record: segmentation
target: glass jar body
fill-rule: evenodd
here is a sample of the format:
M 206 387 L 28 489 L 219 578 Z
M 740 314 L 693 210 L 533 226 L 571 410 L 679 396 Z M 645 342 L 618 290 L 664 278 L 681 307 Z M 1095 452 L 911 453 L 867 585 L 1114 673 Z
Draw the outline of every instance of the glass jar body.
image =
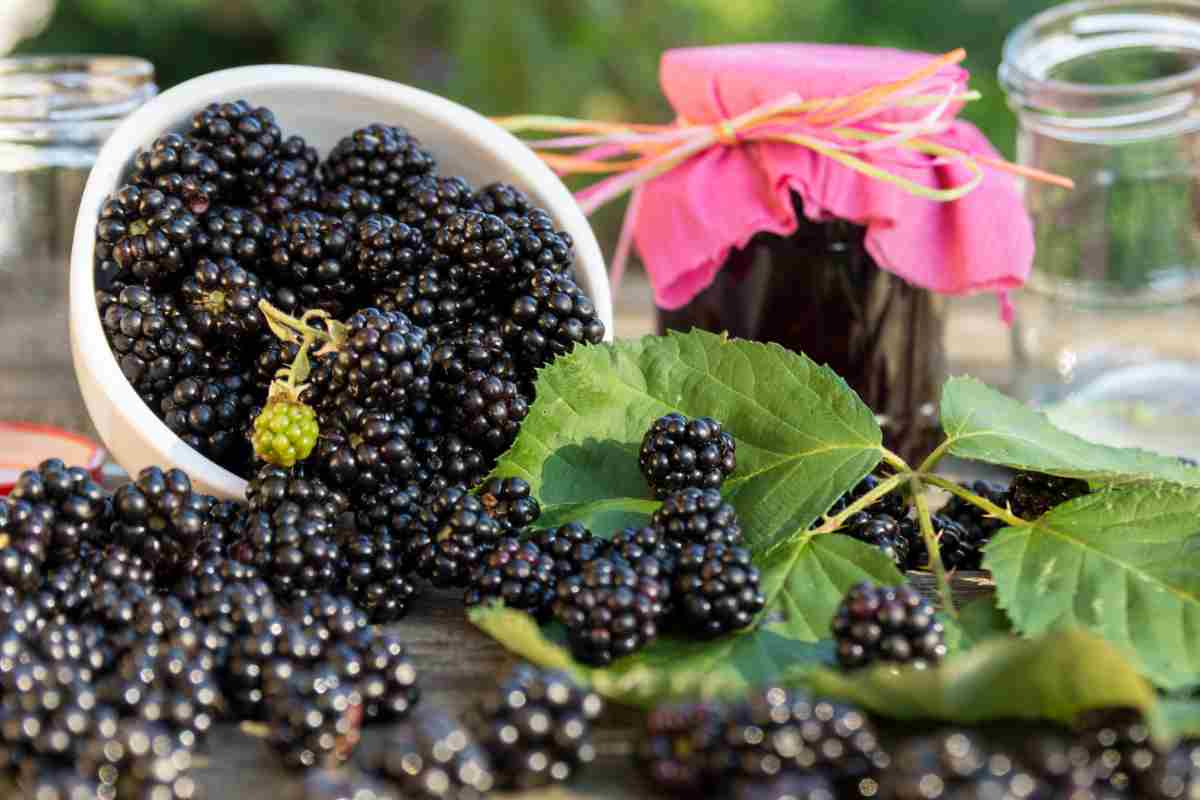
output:
M 885 432 L 885 444 L 911 463 L 916 463 L 937 444 L 937 401 L 946 370 L 943 334 L 945 319 L 944 299 L 880 269 L 864 247 L 865 229 L 839 220 L 813 224 L 800 215 L 800 227 L 789 237 L 760 233 L 743 249 L 734 251 L 712 284 L 681 309 L 658 309 L 658 331 L 698 328 L 742 338 L 774 343 L 804 354 L 819 364 L 826 364 L 846 380 L 876 414 Z

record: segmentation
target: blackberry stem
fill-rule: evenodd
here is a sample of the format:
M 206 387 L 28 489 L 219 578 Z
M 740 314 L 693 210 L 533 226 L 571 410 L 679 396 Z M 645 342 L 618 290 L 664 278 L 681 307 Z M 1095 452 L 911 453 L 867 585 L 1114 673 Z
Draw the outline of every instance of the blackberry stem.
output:
M 336 349 L 344 343 L 346 336 L 345 328 L 340 322 L 331 319 L 327 311 L 317 310 L 306 311 L 298 318 L 292 316 L 275 307 L 266 300 L 260 300 L 258 306 L 273 333 L 283 341 L 302 343 L 309 340 L 322 342 Z M 313 319 L 324 319 L 329 330 L 323 330 L 308 323 Z
M 913 470 L 903 458 L 889 449 L 881 446 L 882 460 L 894 468 L 897 473 L 911 473 Z
M 948 451 L 954 440 L 948 437 L 924 459 L 916 471 L 921 474 L 932 473 L 936 466 Z
M 948 574 L 942 561 L 938 539 L 933 527 L 928 502 L 924 494 L 923 476 L 917 473 L 913 473 L 909 476 L 921 532 L 929 555 L 930 565 L 935 575 L 944 611 L 952 618 L 957 619 L 958 615 Z
M 821 526 L 815 529 L 815 533 L 831 533 L 839 530 L 848 518 L 870 506 L 897 487 L 908 478 L 907 465 L 906 472 L 890 476 L 882 481 L 873 489 L 849 505 L 835 516 L 827 518 Z
M 954 482 L 935 475 L 920 474 L 921 482 L 940 488 L 985 511 L 990 516 L 1001 520 L 1013 527 L 1030 526 L 1030 522 L 1017 516 L 1007 509 L 1000 507 L 983 497 L 971 492 Z

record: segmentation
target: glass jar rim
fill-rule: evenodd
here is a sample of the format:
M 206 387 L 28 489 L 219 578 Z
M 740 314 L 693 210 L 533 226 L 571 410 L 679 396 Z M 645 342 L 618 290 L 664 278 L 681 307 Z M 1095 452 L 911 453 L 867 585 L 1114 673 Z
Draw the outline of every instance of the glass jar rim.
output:
M 1074 101 L 1085 107 L 1098 100 L 1136 98 L 1143 101 L 1146 97 L 1169 95 L 1200 83 L 1200 65 L 1171 75 L 1118 85 L 1089 83 L 1047 77 L 1028 70 L 1028 55 L 1034 48 L 1039 32 L 1054 24 L 1085 13 L 1110 11 L 1124 8 L 1151 13 L 1156 9 L 1182 11 L 1195 16 L 1196 47 L 1200 52 L 1200 0 L 1077 0 L 1047 9 L 1022 23 L 1007 36 L 1003 48 L 999 76 L 1000 83 L 1011 98 L 1021 101 L 1035 93 L 1051 95 L 1060 100 Z
M 128 114 L 157 93 L 153 64 L 145 59 L 129 56 L 94 54 L 55 54 L 6 57 L 0 59 L 0 125 L 19 123 L 58 123 L 118 119 Z

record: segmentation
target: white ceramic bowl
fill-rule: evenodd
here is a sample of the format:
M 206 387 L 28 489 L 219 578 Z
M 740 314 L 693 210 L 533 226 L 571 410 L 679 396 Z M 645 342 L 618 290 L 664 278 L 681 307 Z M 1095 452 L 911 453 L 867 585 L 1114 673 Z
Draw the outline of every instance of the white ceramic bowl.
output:
M 226 70 L 196 78 L 166 91 L 136 111 L 118 127 L 101 151 L 87 183 L 77 219 L 70 268 L 70 333 L 75 370 L 91 419 L 114 459 L 133 475 L 148 465 L 183 468 L 197 489 L 228 499 L 244 495 L 245 481 L 190 449 L 157 418 L 128 384 L 108 346 L 94 301 L 93 238 L 100 208 L 106 196 L 123 182 L 137 150 L 168 130 L 183 130 L 194 112 L 211 102 L 242 99 L 273 109 L 284 131 L 299 133 L 323 153 L 354 129 L 373 122 L 401 125 L 412 131 L 437 158 L 444 174 L 463 175 L 477 186 L 490 181 L 506 181 L 523 189 L 574 238 L 577 270 L 582 288 L 590 295 L 612 339 L 612 305 L 602 254 L 588 222 L 561 181 L 528 147 L 481 115 L 451 101 L 405 85 L 348 72 L 311 67 L 263 65 Z

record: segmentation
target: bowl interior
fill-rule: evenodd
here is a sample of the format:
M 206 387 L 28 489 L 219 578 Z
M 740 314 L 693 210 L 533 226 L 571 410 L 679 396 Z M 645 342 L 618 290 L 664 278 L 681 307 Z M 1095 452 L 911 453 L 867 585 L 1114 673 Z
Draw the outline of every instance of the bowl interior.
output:
M 501 180 L 523 189 L 575 239 L 576 267 L 582 288 L 590 294 L 611 338 L 612 312 L 603 259 L 591 228 L 561 181 L 525 145 L 475 112 L 425 92 L 388 81 L 334 70 L 287 66 L 242 67 L 197 78 L 161 94 L 129 117 L 106 143 L 89 178 L 79 212 L 71 263 L 72 345 L 84 398 L 99 433 L 118 462 L 132 473 L 151 463 L 184 468 L 199 488 L 222 497 L 238 497 L 244 492 L 244 481 L 188 448 L 145 406 L 125 380 L 107 344 L 94 303 L 93 242 L 95 224 L 104 198 L 126 178 L 137 150 L 167 131 L 185 131 L 194 112 L 210 102 L 241 99 L 273 109 L 284 135 L 300 134 L 322 154 L 355 129 L 374 122 L 399 125 L 412 131 L 437 158 L 441 173 L 465 176 L 474 186 Z

